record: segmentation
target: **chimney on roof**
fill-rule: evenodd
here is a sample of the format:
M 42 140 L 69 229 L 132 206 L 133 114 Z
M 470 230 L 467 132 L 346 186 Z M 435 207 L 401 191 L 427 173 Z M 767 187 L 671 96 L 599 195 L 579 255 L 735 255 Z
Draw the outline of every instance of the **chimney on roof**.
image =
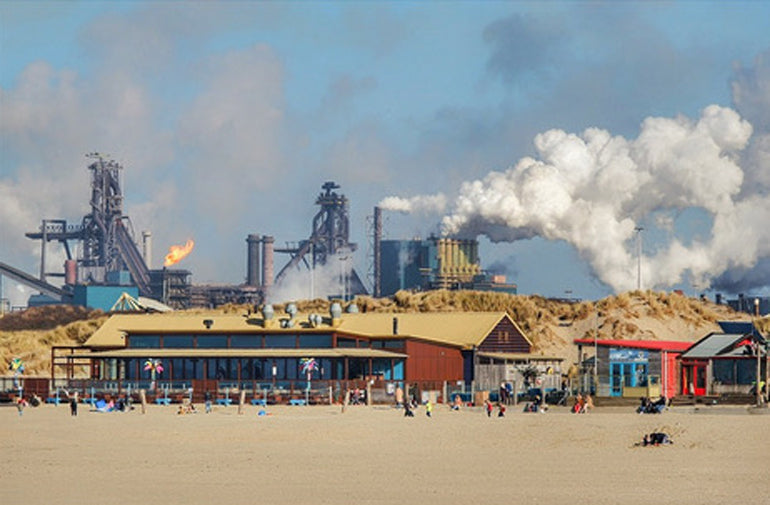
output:
M 393 321 L 392 328 L 393 335 L 398 335 L 398 319 L 397 317 L 393 317 Z

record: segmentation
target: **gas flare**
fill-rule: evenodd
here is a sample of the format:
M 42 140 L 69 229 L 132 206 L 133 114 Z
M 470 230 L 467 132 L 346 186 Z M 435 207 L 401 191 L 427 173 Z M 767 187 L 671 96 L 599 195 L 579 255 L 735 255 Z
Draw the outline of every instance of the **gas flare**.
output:
M 187 256 L 192 250 L 194 246 L 194 242 L 192 239 L 188 239 L 185 245 L 181 246 L 175 245 L 170 246 L 168 254 L 165 257 L 164 266 L 169 266 L 173 265 L 177 263 Z

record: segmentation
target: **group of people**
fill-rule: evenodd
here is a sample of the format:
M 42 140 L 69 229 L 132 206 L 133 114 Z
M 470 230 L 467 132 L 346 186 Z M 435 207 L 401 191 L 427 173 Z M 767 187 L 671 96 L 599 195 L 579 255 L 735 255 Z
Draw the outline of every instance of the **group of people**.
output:
M 584 394 L 578 393 L 575 398 L 575 402 L 572 408 L 573 413 L 583 414 L 587 413 L 594 408 L 594 404 L 592 396 L 588 393 Z
M 645 447 L 650 446 L 670 445 L 674 443 L 666 433 L 660 432 L 653 432 L 648 434 L 645 434 L 640 445 Z
M 667 400 L 665 396 L 661 396 L 658 400 L 654 401 L 647 397 L 642 397 L 640 400 L 640 405 L 637 409 L 637 413 L 642 414 L 658 414 L 663 412 L 667 407 Z
M 497 412 L 497 417 L 505 417 L 506 407 L 503 401 L 497 403 L 498 414 Z M 491 417 L 494 409 L 493 403 L 487 399 L 485 401 L 485 410 L 488 417 Z

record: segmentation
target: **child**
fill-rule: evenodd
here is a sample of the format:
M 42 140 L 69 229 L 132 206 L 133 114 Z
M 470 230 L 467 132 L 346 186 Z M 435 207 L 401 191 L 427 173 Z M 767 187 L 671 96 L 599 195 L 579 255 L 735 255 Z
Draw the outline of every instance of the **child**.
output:
M 429 399 L 426 403 L 425 408 L 426 406 L 426 413 L 427 417 L 432 417 L 432 413 L 433 405 Z
M 498 403 L 498 417 L 504 417 L 505 415 L 506 407 L 502 403 Z
M 491 416 L 493 410 L 493 406 L 492 404 L 489 400 L 485 400 L 485 404 L 486 410 L 488 417 L 492 417 Z

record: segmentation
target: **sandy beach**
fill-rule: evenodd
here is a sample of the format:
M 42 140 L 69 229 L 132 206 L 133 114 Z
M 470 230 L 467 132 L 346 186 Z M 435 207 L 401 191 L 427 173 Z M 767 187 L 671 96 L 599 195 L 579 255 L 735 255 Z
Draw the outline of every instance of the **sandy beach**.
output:
M 565 408 L 554 408 L 546 414 L 526 414 L 510 408 L 505 418 L 488 417 L 479 408 L 453 412 L 440 404 L 429 419 L 421 407 L 414 418 L 404 418 L 402 412 L 385 406 L 349 407 L 344 414 L 339 407 L 268 407 L 269 416 L 257 416 L 260 407 L 247 406 L 239 416 L 236 407 L 216 407 L 211 414 L 176 415 L 176 407 L 150 406 L 144 415 L 138 409 L 125 413 L 96 413 L 81 405 L 78 417 L 71 417 L 67 405 L 27 408 L 21 418 L 14 407 L 0 407 L 0 480 L 4 502 L 32 504 L 173 504 L 254 503 L 389 504 L 428 503 L 443 504 L 494 503 L 578 504 L 683 504 L 770 503 L 767 483 L 770 415 L 748 414 L 746 407 L 676 407 L 661 415 L 637 415 L 632 408 L 604 407 L 586 415 L 570 415 Z M 645 432 L 661 430 L 672 435 L 673 446 L 633 447 Z

